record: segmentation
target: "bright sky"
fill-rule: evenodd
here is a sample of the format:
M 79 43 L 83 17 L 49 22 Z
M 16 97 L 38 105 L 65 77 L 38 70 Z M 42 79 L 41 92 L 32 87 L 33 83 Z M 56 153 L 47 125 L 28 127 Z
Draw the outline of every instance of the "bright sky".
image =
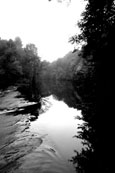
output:
M 69 37 L 73 35 L 77 32 L 79 32 L 76 25 L 78 20 L 80 19 L 80 15 L 83 10 L 85 6 L 84 1 L 82 0 L 71 0 L 71 3 L 65 3 L 70 0 L 65 0 L 64 3 L 60 3 L 56 0 L 52 0 L 50 3 L 48 0 L 0 0 L 0 37 L 3 39 L 15 39 L 18 35 L 21 39 L 24 45 L 28 43 L 34 43 L 38 49 L 38 55 L 43 58 L 42 59 L 42 60 L 47 59 L 45 60 L 51 61 L 55 60 L 57 58 L 62 57 L 71 50 L 73 50 L 73 45 L 71 45 L 68 41 Z

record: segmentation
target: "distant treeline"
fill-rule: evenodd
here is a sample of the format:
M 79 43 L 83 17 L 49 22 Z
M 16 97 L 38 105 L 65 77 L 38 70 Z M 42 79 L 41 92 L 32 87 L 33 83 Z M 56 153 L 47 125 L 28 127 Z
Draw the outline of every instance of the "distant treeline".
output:
M 55 61 L 51 63 L 47 62 L 48 61 L 43 61 L 41 64 L 41 73 L 40 78 L 41 76 L 41 80 L 68 80 L 72 81 L 74 78 L 75 75 L 76 77 L 77 72 L 81 69 L 82 65 L 83 64 L 81 55 L 79 50 L 75 50 L 75 51 L 67 53 L 63 58 L 59 58 Z

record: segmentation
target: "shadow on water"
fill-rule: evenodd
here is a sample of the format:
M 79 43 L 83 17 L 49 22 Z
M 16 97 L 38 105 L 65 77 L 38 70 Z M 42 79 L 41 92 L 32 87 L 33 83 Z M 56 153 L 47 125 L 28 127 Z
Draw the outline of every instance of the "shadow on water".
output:
M 24 106 L 21 107 L 14 110 L 13 115 L 14 116 L 18 116 L 20 114 L 30 114 L 30 116 L 29 120 L 31 121 L 35 121 L 38 117 L 39 116 L 38 111 L 40 108 L 40 104 L 39 103 L 35 103 L 35 104 Z M 13 114 L 12 113 L 12 112 L 8 112 L 7 115 Z

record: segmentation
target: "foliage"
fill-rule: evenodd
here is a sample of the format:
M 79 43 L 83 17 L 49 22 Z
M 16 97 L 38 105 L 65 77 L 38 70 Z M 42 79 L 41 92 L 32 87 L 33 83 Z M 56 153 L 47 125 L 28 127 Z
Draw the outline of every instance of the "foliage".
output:
M 1 85 L 0 87 L 2 87 L 6 85 L 6 86 L 16 81 L 16 79 L 22 75 L 22 68 L 19 61 L 18 60 L 18 56 L 16 51 L 16 47 L 13 41 L 11 40 L 8 41 L 4 40 L 0 40 L 0 73 Z
M 108 120 L 113 121 L 113 105 L 112 100 L 113 94 L 113 84 L 114 74 L 113 70 L 114 60 L 114 51 L 115 47 L 113 43 L 115 36 L 115 2 L 112 0 L 109 1 L 103 0 L 100 2 L 96 0 L 89 0 L 87 4 L 86 8 L 82 15 L 83 17 L 79 24 L 81 31 L 81 35 L 76 35 L 71 38 L 72 43 L 77 42 L 85 41 L 85 44 L 82 49 L 82 56 L 84 59 L 84 64 L 82 70 L 74 76 L 75 80 L 75 84 L 79 94 L 82 99 L 82 103 L 79 108 L 82 109 L 83 118 L 86 122 L 82 128 L 81 126 L 80 136 L 77 137 L 83 138 L 85 143 L 88 148 L 82 150 L 82 152 L 77 154 L 73 159 L 73 163 L 77 163 L 76 170 L 79 172 L 91 173 L 98 172 L 102 172 L 106 173 L 112 172 L 113 165 L 111 153 L 110 148 L 114 145 L 112 140 L 113 136 L 113 128 L 112 124 L 108 122 Z M 111 139 L 111 143 L 108 139 L 107 138 Z
M 51 80 L 73 80 L 73 77 L 74 75 L 80 67 L 82 63 L 82 60 L 79 55 L 79 51 L 77 50 L 74 52 L 70 52 L 67 54 L 62 58 L 60 58 L 55 61 L 51 63 L 47 62 L 48 61 L 43 61 L 41 64 L 41 80 L 48 80 L 46 79 Z
M 14 41 L 10 39 L 11 40 L 0 40 L 0 88 L 3 89 L 9 86 L 10 85 L 18 85 L 21 91 L 22 90 L 28 91 L 28 95 L 33 95 L 35 91 L 36 83 L 38 86 L 39 80 L 39 75 L 40 63 L 40 59 L 37 54 L 37 49 L 34 44 L 27 44 L 26 47 L 23 48 L 21 39 L 18 37 L 16 37 Z

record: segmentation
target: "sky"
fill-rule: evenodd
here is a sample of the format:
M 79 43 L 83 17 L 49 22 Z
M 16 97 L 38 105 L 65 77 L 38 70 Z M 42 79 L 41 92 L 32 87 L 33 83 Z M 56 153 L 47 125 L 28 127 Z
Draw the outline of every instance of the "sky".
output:
M 58 0 L 53 0 L 49 2 L 48 0 L 0 0 L 0 35 L 1 39 L 15 39 L 18 35 L 21 39 L 24 46 L 29 43 L 31 43 L 35 44 L 38 50 L 38 54 L 41 58 L 41 60 L 46 60 L 51 62 L 57 59 L 58 58 L 62 57 L 70 51 L 74 49 L 73 45 L 71 45 L 68 41 L 71 36 L 79 32 L 77 25 L 78 20 L 80 20 L 80 16 L 85 7 L 85 4 L 83 0 L 71 0 L 71 3 L 69 3 L 69 0 L 64 0 L 63 3 L 58 2 Z

